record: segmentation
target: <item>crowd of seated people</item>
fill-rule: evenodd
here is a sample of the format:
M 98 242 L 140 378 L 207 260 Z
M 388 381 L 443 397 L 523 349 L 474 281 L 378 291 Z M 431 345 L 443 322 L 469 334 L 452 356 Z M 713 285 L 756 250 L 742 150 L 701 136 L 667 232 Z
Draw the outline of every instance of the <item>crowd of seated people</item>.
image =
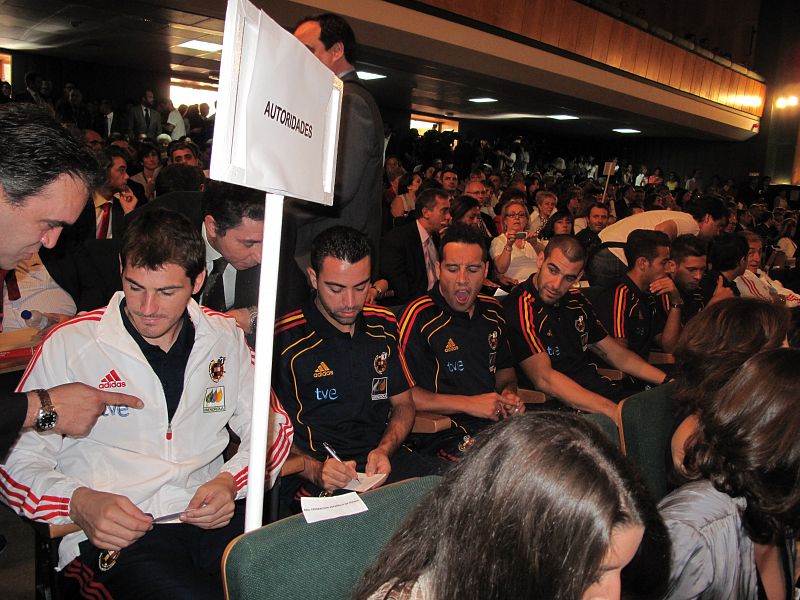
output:
M 774 499 L 767 487 L 785 488 L 785 470 L 796 467 L 795 447 L 776 422 L 777 464 L 762 465 L 769 476 L 753 481 L 735 479 L 726 454 L 740 441 L 722 426 L 731 423 L 744 435 L 759 425 L 727 402 L 718 389 L 737 390 L 765 404 L 769 398 L 757 392 L 764 373 L 797 358 L 788 350 L 759 355 L 791 338 L 787 308 L 800 304 L 783 273 L 770 272 L 763 250 L 767 247 L 788 257 L 796 247 L 794 214 L 776 198 L 771 211 L 758 181 L 743 194 L 732 183 L 704 185 L 697 171 L 681 185 L 676 174 L 642 169 L 636 179 L 624 165 L 604 190 L 593 159 L 553 159 L 537 173 L 528 170 L 541 164 L 521 143 L 498 149 L 484 141 L 448 154 L 444 136 L 426 136 L 387 161 L 383 229 L 379 249 L 352 228 L 334 227 L 317 236 L 312 247 L 306 302 L 281 315 L 276 323 L 275 390 L 295 429 L 295 451 L 305 457 L 304 470 L 285 481 L 280 494 L 283 515 L 298 511 L 303 496 L 336 493 L 361 472 L 386 475 L 389 481 L 454 469 L 450 486 L 478 466 L 466 462 L 491 444 L 492 424 L 539 410 L 603 413 L 618 423 L 618 402 L 638 391 L 677 379 L 676 469 L 708 498 L 709 520 L 717 510 L 735 512 L 732 506 L 754 507 L 730 527 L 753 543 L 755 562 L 743 561 L 741 571 L 756 573 L 768 597 L 777 597 L 794 564 L 786 549 L 797 528 L 790 498 L 779 511 L 763 504 Z M 115 259 L 130 222 L 151 210 L 172 209 L 185 214 L 205 242 L 208 285 L 197 291 L 201 302 L 234 317 L 247 335 L 254 334 L 253 297 L 239 298 L 240 289 L 256 280 L 264 218 L 257 192 L 206 180 L 200 148 L 187 138 L 168 143 L 85 130 L 78 134 L 95 154 L 104 176 L 79 219 L 41 259 L 56 288 L 66 290 L 75 306 L 40 311 L 67 315 L 104 306 L 125 283 L 119 280 L 119 265 L 93 268 L 93 277 L 117 269 L 115 283 L 87 283 L 86 264 L 101 257 Z M 760 310 L 775 311 L 782 336 L 749 346 L 732 371 L 712 382 L 694 381 L 691 369 L 724 352 L 696 342 L 697 330 L 722 331 L 714 318 L 742 302 L 751 321 Z M 361 591 L 365 598 L 383 586 L 436 586 L 451 574 L 422 555 L 417 562 L 397 563 L 398 571 L 373 570 Z M 696 516 L 677 490 L 662 506 L 667 527 L 682 537 Z M 410 435 L 418 409 L 447 415 L 453 426 L 448 435 Z M 646 509 L 635 490 L 624 490 L 627 509 L 635 509 L 621 530 L 643 528 Z M 648 362 L 651 350 L 675 351 L 679 363 L 672 369 Z M 689 584 L 681 573 L 673 573 L 673 597 L 680 598 Z M 11 315 L 22 306 L 6 286 L 4 305 Z M 596 559 L 579 585 L 586 592 L 600 567 Z M 707 390 L 690 407 L 680 406 L 688 390 Z M 150 100 L 146 93 L 137 107 L 146 125 Z M 329 441 L 343 461 L 330 459 L 320 442 Z M 621 379 L 607 379 L 598 366 L 619 370 Z M 529 389 L 545 393 L 544 403 L 529 402 Z M 523 435 L 510 425 L 496 435 Z M 629 486 L 624 475 L 614 477 L 615 485 Z M 695 542 L 679 538 L 679 549 Z M 618 524 L 611 523 L 611 546 Z

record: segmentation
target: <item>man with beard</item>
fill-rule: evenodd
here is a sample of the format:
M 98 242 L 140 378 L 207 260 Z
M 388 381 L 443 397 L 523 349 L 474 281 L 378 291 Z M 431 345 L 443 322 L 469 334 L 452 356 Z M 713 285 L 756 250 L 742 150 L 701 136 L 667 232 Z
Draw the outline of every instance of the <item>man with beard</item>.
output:
M 319 234 L 312 243 L 308 276 L 315 293 L 313 299 L 279 319 L 276 324 L 273 375 L 277 392 L 285 397 L 285 406 L 295 428 L 294 450 L 305 456 L 305 467 L 301 473 L 283 479 L 280 492 L 281 514 L 298 511 L 300 497 L 333 492 L 343 488 L 361 472 L 369 476 L 383 473 L 391 482 L 422 474 L 416 455 L 401 445 L 413 426 L 415 411 L 410 389 L 413 382 L 397 346 L 397 323 L 392 311 L 365 303 L 370 286 L 372 248 L 366 235 L 350 227 L 335 226 Z M 325 448 L 328 444 L 336 458 Z
M 143 92 L 140 101 L 140 105 L 130 109 L 128 123 L 128 135 L 131 140 L 138 140 L 143 137 L 154 139 L 162 132 L 161 114 L 154 109 L 154 95 L 152 91 L 148 89 Z
M 616 421 L 617 415 L 616 403 L 624 397 L 625 391 L 599 375 L 587 354 L 588 349 L 613 367 L 637 379 L 654 384 L 665 383 L 668 378 L 664 372 L 648 364 L 644 360 L 609 337 L 590 304 L 579 290 L 572 287 L 581 277 L 586 259 L 585 250 L 573 236 L 554 236 L 539 257 L 540 269 L 511 293 L 504 304 L 512 353 L 522 372 L 537 389 L 559 401 L 552 407 L 563 409 L 564 404 L 578 410 L 603 413 Z
M 436 269 L 438 281 L 427 294 L 411 302 L 400 319 L 400 348 L 417 385 L 414 389 L 414 402 L 417 409 L 433 411 L 450 415 L 455 428 L 434 434 L 415 437 L 413 445 L 446 459 L 458 458 L 460 450 L 470 443 L 471 437 L 492 422 L 524 412 L 524 406 L 517 394 L 516 378 L 506 335 L 506 326 L 499 301 L 478 293 L 488 272 L 488 252 L 482 235 L 476 228 L 453 223 L 443 236 Z

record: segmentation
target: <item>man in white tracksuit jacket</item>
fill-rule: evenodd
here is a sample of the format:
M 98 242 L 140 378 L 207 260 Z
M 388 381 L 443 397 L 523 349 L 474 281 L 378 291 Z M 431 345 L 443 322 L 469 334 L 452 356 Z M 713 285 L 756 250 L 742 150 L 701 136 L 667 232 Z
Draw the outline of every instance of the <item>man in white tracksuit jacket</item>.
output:
M 132 222 L 122 241 L 123 291 L 116 293 L 107 307 L 79 316 L 53 330 L 37 350 L 20 383 L 20 390 L 32 390 L 77 381 L 103 389 L 123 391 L 143 399 L 143 409 L 109 406 L 86 438 L 67 438 L 47 432 L 23 434 L 0 469 L 0 495 L 20 515 L 51 524 L 76 523 L 83 529 L 62 539 L 59 564 L 65 579 L 77 582 L 84 594 L 106 598 L 220 598 L 219 561 L 227 542 L 242 531 L 243 509 L 233 502 L 246 496 L 253 378 L 252 353 L 234 319 L 199 306 L 190 296 L 201 290 L 205 276 L 203 240 L 187 218 L 170 211 L 154 209 Z M 273 394 L 267 471 L 271 486 L 292 444 L 292 426 Z M 226 424 L 242 439 L 239 451 L 226 463 L 221 455 L 229 440 Z M 164 524 L 153 520 L 171 515 Z

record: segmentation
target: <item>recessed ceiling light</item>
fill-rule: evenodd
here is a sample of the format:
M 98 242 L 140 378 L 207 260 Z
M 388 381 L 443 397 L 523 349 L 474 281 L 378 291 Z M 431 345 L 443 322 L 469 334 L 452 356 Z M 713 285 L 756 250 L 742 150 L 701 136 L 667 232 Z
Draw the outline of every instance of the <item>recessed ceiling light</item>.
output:
M 625 134 L 638 134 L 642 132 L 639 130 L 627 128 L 617 128 L 612 130 L 615 132 Z
M 579 117 L 571 115 L 557 114 L 555 115 L 548 115 L 547 118 L 563 121 L 568 120 L 577 120 L 580 118 Z
M 367 71 L 358 70 L 357 73 L 358 77 L 363 80 L 373 80 L 386 78 L 386 75 L 378 74 Z
M 177 45 L 183 48 L 192 49 L 204 52 L 218 52 L 222 50 L 223 46 L 219 44 L 197 40 L 190 40 Z
M 488 97 L 479 97 L 477 98 L 470 98 L 469 101 L 475 103 L 488 103 L 497 102 L 498 100 L 494 98 Z

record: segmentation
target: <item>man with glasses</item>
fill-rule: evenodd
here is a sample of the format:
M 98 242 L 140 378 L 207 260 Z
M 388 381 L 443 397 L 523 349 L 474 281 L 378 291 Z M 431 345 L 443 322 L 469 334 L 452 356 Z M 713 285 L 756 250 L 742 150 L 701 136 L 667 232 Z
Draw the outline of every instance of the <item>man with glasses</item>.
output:
M 489 206 L 490 196 L 489 191 L 483 181 L 471 179 L 466 185 L 464 191 L 464 195 L 470 196 L 476 199 L 480 204 L 480 215 L 481 219 L 480 226 L 481 231 L 489 238 L 493 238 L 497 236 L 497 229 L 490 213 L 491 209 Z

